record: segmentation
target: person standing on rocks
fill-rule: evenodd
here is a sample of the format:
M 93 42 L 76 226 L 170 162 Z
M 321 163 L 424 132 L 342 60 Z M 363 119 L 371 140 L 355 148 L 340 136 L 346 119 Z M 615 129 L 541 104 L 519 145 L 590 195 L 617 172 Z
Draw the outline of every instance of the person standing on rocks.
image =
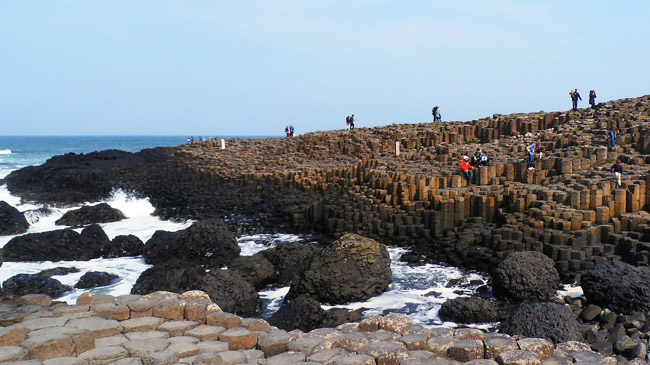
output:
M 460 163 L 460 169 L 467 181 L 469 185 L 470 184 L 472 183 L 473 174 L 472 169 L 473 168 L 469 160 L 470 160 L 468 156 L 463 156 L 463 160 Z
M 350 125 L 350 130 L 354 129 L 354 114 L 352 114 L 349 121 Z
M 621 185 L 621 181 L 623 170 L 620 160 L 617 160 L 615 164 L 610 168 L 610 171 L 612 171 L 615 173 L 615 177 L 617 182 L 617 187 L 620 187 Z
M 570 94 L 572 101 L 572 108 L 575 113 L 577 110 L 577 108 L 578 100 L 582 100 L 580 94 L 579 94 L 577 89 L 571 91 Z
M 607 127 L 610 138 L 610 146 L 613 150 L 615 148 L 616 142 L 617 132 L 621 131 L 620 130 L 620 122 L 618 112 L 614 112 L 611 118 L 608 119 L 607 123 Z
M 590 104 L 592 109 L 595 109 L 595 98 L 597 97 L 595 92 L 594 90 L 590 90 L 589 95 L 589 104 Z
M 528 170 L 534 170 L 535 153 L 537 149 L 537 146 L 539 146 L 539 141 L 538 143 L 537 141 L 528 146 Z
M 347 116 L 346 119 L 346 129 L 349 129 L 350 125 L 350 116 Z
M 432 114 L 434 118 L 434 122 L 441 122 L 441 115 L 439 110 L 439 106 L 435 106 L 432 110 Z

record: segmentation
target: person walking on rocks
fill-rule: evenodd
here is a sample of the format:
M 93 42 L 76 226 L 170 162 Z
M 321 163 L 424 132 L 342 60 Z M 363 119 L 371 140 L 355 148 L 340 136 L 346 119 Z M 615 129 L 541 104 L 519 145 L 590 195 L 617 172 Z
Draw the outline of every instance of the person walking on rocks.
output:
M 439 106 L 435 106 L 432 110 L 432 114 L 434 118 L 434 122 L 441 122 L 441 115 L 439 110 Z
M 595 109 L 595 104 L 596 94 L 594 90 L 590 90 L 589 95 L 589 104 L 590 104 L 592 109 Z
M 612 171 L 615 173 L 615 177 L 617 182 L 617 187 L 620 187 L 621 185 L 621 181 L 623 170 L 620 160 L 617 160 L 615 164 L 610 168 L 610 171 Z
M 473 174 L 472 169 L 473 168 L 469 160 L 470 160 L 468 156 L 463 156 L 463 160 L 460 163 L 460 169 L 467 181 L 469 185 L 470 184 L 472 183 Z
M 350 116 L 347 116 L 346 119 L 346 129 L 349 129 L 350 125 Z
M 612 116 L 612 117 L 607 120 L 607 127 L 610 138 L 610 146 L 613 150 L 615 148 L 616 142 L 617 132 L 620 132 L 620 122 L 618 112 L 614 112 Z
M 570 94 L 572 101 L 572 108 L 575 113 L 577 110 L 578 100 L 582 100 L 580 94 L 579 94 L 577 89 L 576 89 L 572 91 L 571 90 Z
M 529 146 L 528 147 L 528 170 L 534 170 L 535 153 L 537 150 L 538 145 L 539 147 L 539 142 L 536 141 Z
M 286 126 L 285 129 L 286 137 L 290 137 L 290 131 L 289 126 Z
M 349 120 L 350 126 L 350 130 L 354 129 L 354 114 L 352 114 Z

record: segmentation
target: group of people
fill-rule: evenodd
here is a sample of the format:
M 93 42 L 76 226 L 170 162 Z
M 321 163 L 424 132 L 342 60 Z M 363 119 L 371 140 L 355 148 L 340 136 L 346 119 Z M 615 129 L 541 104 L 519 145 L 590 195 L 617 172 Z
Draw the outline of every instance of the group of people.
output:
M 539 142 L 537 140 L 527 147 L 528 157 L 528 170 L 534 170 L 535 154 L 538 154 L 540 160 L 541 160 L 543 152 L 543 148 Z
M 354 129 L 354 114 L 350 115 L 352 116 L 347 116 L 346 119 L 346 123 L 347 129 L 351 130 Z
M 573 90 L 572 89 L 569 93 L 572 101 L 572 109 L 575 113 L 576 112 L 578 107 L 578 100 L 582 100 L 580 94 L 579 94 L 577 89 Z M 590 103 L 592 109 L 595 109 L 596 105 L 595 100 L 597 96 L 594 90 L 590 90 L 589 95 L 589 105 Z
M 481 148 L 477 148 L 475 153 L 471 158 L 471 160 L 469 156 L 464 156 L 460 164 L 461 171 L 467 182 L 471 184 L 473 180 L 473 169 L 483 166 L 488 166 L 490 160 L 488 155 Z
M 289 125 L 285 127 L 286 138 L 287 137 L 293 137 L 294 135 L 294 127 L 291 125 Z

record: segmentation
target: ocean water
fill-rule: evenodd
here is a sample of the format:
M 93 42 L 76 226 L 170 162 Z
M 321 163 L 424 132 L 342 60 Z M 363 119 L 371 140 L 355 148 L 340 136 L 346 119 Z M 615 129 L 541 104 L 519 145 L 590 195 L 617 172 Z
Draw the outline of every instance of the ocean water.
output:
M 393 280 L 387 291 L 367 301 L 338 306 L 354 310 L 362 310 L 365 316 L 393 312 L 406 314 L 416 323 L 427 325 L 456 325 L 441 322 L 437 315 L 441 305 L 447 299 L 472 294 L 478 287 L 487 283 L 487 278 L 475 273 L 454 268 L 435 265 L 410 266 L 398 260 L 406 250 L 399 247 L 389 247 Z M 132 152 L 159 146 L 175 146 L 187 142 L 187 136 L 165 137 L 0 137 L 0 178 L 21 167 L 41 164 L 53 156 L 70 152 L 85 153 L 109 149 L 118 149 Z M 0 283 L 19 273 L 32 274 L 55 267 L 77 267 L 81 272 L 53 277 L 64 284 L 73 286 L 86 271 L 104 271 L 120 276 L 110 285 L 90 290 L 113 295 L 128 294 L 140 274 L 149 267 L 142 257 L 124 257 L 111 259 L 97 259 L 85 261 L 4 262 L 0 268 Z M 123 212 L 128 218 L 119 222 L 100 224 L 110 239 L 118 235 L 133 234 L 145 242 L 158 230 L 175 231 L 191 226 L 191 221 L 181 222 L 165 221 L 153 216 L 154 208 L 148 199 L 135 198 L 117 189 L 105 202 Z M 5 185 L 0 185 L 0 200 L 6 201 L 24 213 L 31 225 L 27 233 L 43 232 L 67 227 L 53 224 L 66 212 L 80 207 L 52 208 L 48 215 L 37 211 L 43 205 L 24 201 L 10 194 Z M 262 250 L 285 243 L 295 241 L 309 243 L 311 237 L 278 232 L 274 234 L 246 235 L 237 238 L 243 255 L 252 255 Z M 280 306 L 290 287 L 266 288 L 260 292 L 263 302 L 262 318 L 269 318 Z M 57 299 L 72 303 L 87 289 L 75 289 Z M 0 236 L 0 247 L 4 246 L 14 235 Z M 88 202 L 83 205 L 94 205 L 101 202 Z M 492 327 L 490 323 L 482 327 Z M 323 306 L 326 310 L 332 307 Z

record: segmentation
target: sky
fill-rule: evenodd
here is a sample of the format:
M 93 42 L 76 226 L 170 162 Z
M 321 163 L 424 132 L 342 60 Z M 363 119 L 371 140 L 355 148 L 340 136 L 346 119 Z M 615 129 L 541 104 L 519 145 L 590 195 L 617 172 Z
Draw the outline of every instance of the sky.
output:
M 468 0 L 241 0 L 235 1 L 109 0 L 1 0 L 0 13 L 0 135 L 143 135 L 266 136 L 283 135 L 285 124 L 294 125 L 297 134 L 345 128 L 345 117 L 354 113 L 357 128 L 432 121 L 431 107 L 439 105 L 443 121 L 468 121 L 498 114 L 569 110 L 571 103 L 568 91 L 577 87 L 583 98 L 580 106 L 586 106 L 590 88 L 597 92 L 597 102 L 650 94 L 650 1 Z

